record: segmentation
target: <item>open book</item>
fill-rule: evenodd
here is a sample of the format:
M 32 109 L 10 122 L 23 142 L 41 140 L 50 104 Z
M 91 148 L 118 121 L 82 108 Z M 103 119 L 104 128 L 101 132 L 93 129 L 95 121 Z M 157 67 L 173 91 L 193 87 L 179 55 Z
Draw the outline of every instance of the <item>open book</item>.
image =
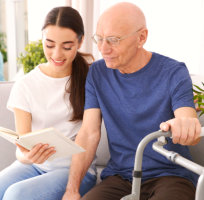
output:
M 40 143 L 45 144 L 49 144 L 49 147 L 55 147 L 56 153 L 49 157 L 48 160 L 50 161 L 54 159 L 55 158 L 71 156 L 73 154 L 74 154 L 86 151 L 85 150 L 70 139 L 66 137 L 59 132 L 54 128 L 49 128 L 36 131 L 20 136 L 14 131 L 1 127 L 0 128 L 0 136 L 13 143 L 17 143 L 29 150 L 31 150 L 36 144 Z

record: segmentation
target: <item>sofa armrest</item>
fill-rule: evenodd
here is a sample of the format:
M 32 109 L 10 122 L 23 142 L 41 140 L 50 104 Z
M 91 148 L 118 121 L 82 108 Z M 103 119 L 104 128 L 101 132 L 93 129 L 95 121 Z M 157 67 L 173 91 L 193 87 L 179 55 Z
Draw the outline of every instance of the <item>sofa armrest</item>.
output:
M 200 141 L 197 145 L 193 146 L 189 146 L 190 154 L 191 152 L 192 159 L 194 162 L 203 166 L 204 166 L 204 137 L 202 137 Z M 199 120 L 201 124 L 201 126 L 204 126 L 204 115 L 202 115 L 199 119 Z

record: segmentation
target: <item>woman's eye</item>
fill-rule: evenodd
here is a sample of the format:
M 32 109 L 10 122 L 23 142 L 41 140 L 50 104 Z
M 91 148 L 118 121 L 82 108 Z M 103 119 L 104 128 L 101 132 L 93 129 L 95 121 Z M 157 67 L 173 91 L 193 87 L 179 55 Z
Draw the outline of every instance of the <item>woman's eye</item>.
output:
M 68 50 L 66 51 L 73 49 L 70 47 L 63 47 L 64 50 Z M 56 46 L 50 45 L 46 45 L 47 48 L 54 48 Z
M 53 48 L 55 46 L 46 45 L 47 48 Z
M 71 47 L 67 48 L 64 47 L 65 50 L 71 50 L 72 48 Z

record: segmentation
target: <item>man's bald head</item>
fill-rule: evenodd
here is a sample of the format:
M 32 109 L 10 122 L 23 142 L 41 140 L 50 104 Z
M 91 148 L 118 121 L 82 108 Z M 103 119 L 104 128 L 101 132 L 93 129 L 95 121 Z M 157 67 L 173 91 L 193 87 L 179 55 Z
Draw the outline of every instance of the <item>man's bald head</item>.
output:
M 103 13 L 99 19 L 98 24 L 98 29 L 100 26 L 104 27 L 109 24 L 116 28 L 128 29 L 137 30 L 142 28 L 146 28 L 146 22 L 145 17 L 141 9 L 134 4 L 125 2 L 120 3 L 116 4 L 108 9 Z
M 145 17 L 141 9 L 134 4 L 124 2 L 116 4 L 108 9 L 103 13 L 99 19 L 97 26 L 96 35 L 98 37 L 97 42 L 98 48 L 102 55 L 106 63 L 106 66 L 113 69 L 118 69 L 122 73 L 132 73 L 140 69 L 146 65 L 151 57 L 151 53 L 147 52 L 143 47 L 146 41 L 148 33 L 146 26 L 146 22 Z M 112 40 L 117 42 L 117 44 L 113 44 Z

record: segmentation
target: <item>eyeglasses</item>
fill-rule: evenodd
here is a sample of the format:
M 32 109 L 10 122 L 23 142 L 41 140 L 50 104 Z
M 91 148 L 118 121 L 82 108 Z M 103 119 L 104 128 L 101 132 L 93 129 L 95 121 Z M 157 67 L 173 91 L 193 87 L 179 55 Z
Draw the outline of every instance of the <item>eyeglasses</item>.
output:
M 98 45 L 101 45 L 102 44 L 104 40 L 110 45 L 112 46 L 116 46 L 119 45 L 120 41 L 125 39 L 135 34 L 139 31 L 142 29 L 140 29 L 134 32 L 129 34 L 122 37 L 116 37 L 112 36 L 106 37 L 104 38 L 96 34 L 93 35 L 92 38 L 94 42 Z

